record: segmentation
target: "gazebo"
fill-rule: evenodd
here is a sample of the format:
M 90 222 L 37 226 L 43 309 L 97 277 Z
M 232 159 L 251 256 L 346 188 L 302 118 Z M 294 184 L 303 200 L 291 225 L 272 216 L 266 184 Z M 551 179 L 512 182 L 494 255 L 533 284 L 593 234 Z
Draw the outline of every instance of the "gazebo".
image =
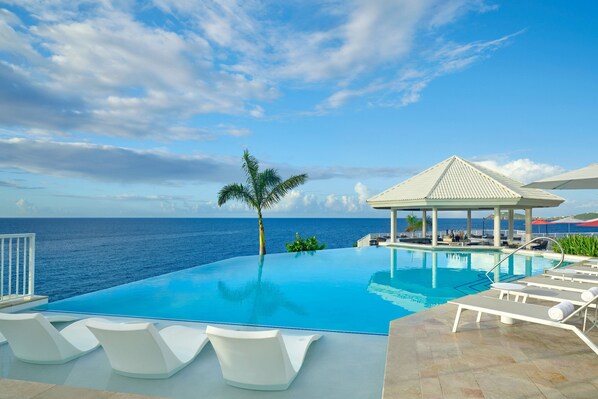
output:
M 526 241 L 532 240 L 532 208 L 558 207 L 565 199 L 539 189 L 523 187 L 523 183 L 457 156 L 452 156 L 409 179 L 386 190 L 368 199 L 367 203 L 376 209 L 390 209 L 390 243 L 396 242 L 396 214 L 397 210 L 414 211 L 422 211 L 422 217 L 425 222 L 428 210 L 432 212 L 432 246 L 438 246 L 438 211 L 467 211 L 467 235 L 471 238 L 471 210 L 494 210 L 494 246 L 500 246 L 500 210 L 508 210 L 508 242 L 513 241 L 514 219 L 514 210 L 519 209 L 525 211 L 525 221 Z M 426 236 L 426 222 L 422 226 L 422 235 Z

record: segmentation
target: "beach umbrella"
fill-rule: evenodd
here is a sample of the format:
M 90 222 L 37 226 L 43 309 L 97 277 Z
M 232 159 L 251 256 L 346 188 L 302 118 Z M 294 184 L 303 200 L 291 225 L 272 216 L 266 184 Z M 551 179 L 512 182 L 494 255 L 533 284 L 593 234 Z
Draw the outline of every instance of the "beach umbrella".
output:
M 570 228 L 571 224 L 576 224 L 583 223 L 584 221 L 580 219 L 578 219 L 571 217 L 567 217 L 565 218 L 559 219 L 552 222 L 549 224 L 567 224 L 568 226 L 568 231 L 570 234 Z
M 583 168 L 571 171 L 558 175 L 533 182 L 522 187 L 545 189 L 598 189 L 598 163 Z
M 532 225 L 545 225 L 545 234 L 547 234 L 547 225 L 552 223 L 548 221 L 540 218 L 538 218 L 532 222 Z M 540 229 L 539 227 L 538 233 L 540 233 Z
M 588 221 L 582 222 L 584 223 L 577 224 L 577 226 L 588 227 L 598 227 L 598 217 L 597 219 L 593 219 Z

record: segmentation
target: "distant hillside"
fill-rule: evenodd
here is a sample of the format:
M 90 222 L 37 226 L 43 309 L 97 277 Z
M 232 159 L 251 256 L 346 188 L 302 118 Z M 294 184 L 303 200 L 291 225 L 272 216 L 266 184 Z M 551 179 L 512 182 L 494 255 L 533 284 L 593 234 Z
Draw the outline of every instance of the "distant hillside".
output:
M 585 213 L 574 215 L 573 217 L 578 219 L 585 220 L 590 220 L 598 218 L 598 213 L 596 212 L 588 212 L 590 213 Z
M 524 220 L 525 218 L 525 214 L 523 214 L 515 212 L 514 215 L 514 220 Z M 508 218 L 508 212 L 501 212 L 501 220 L 507 220 Z M 491 219 L 495 218 L 494 217 L 494 214 L 492 213 L 486 218 Z

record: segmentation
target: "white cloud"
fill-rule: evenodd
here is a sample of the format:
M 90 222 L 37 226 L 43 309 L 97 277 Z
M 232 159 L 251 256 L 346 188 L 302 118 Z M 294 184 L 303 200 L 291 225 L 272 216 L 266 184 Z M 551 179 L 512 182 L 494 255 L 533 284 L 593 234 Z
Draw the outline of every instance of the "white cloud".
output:
M 509 36 L 488 42 L 451 43 L 444 39 L 440 27 L 454 23 L 467 12 L 486 12 L 494 8 L 481 0 L 373 1 L 368 0 L 284 3 L 288 13 L 309 13 L 312 23 L 306 24 L 279 18 L 281 5 L 258 0 L 194 1 L 155 0 L 147 3 L 107 1 L 85 3 L 55 0 L 42 2 L 27 0 L 15 3 L 29 12 L 29 18 L 21 20 L 9 11 L 0 9 L 0 47 L 6 54 L 0 61 L 0 124 L 15 126 L 21 130 L 40 129 L 74 135 L 82 133 L 110 136 L 170 140 L 213 139 L 218 136 L 192 126 L 195 117 L 207 114 L 232 114 L 260 118 L 265 115 L 264 104 L 279 97 L 280 87 L 291 83 L 294 90 L 310 90 L 310 82 L 322 83 L 317 92 L 331 93 L 316 108 L 316 113 L 340 107 L 354 97 L 368 97 L 374 106 L 404 106 L 419 100 L 422 91 L 433 78 L 464 68 L 502 45 Z M 231 135 L 245 135 L 245 129 L 231 130 Z M 409 70 L 419 70 L 420 77 L 414 78 Z M 159 16 L 148 20 L 148 9 Z M 12 88 L 6 82 L 18 82 Z
M 19 211 L 24 214 L 32 214 L 36 213 L 37 209 L 36 209 L 35 205 L 26 200 L 22 198 L 18 200 L 17 200 L 15 204 Z
M 496 160 L 491 160 L 477 161 L 476 163 L 487 168 L 498 172 L 513 178 L 519 181 L 527 183 L 547 177 L 556 175 L 564 172 L 564 168 L 557 165 L 538 163 L 526 158 L 514 160 L 509 160 L 501 162 Z
M 360 204 L 365 204 L 367 199 L 371 197 L 372 196 L 368 189 L 366 185 L 360 182 L 359 182 L 355 185 L 354 189 L 358 196 L 358 200 Z

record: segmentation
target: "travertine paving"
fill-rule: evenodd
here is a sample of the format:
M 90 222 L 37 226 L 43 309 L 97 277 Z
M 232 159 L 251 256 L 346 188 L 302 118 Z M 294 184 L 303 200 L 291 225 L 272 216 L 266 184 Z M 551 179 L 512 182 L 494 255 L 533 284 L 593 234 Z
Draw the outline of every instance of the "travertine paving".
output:
M 146 399 L 157 398 L 147 396 L 132 394 L 80 388 L 26 381 L 7 379 L 0 378 L 0 399 Z
M 475 323 L 476 313 L 468 311 L 462 313 L 459 332 L 453 334 L 451 330 L 457 306 L 448 304 L 393 321 L 390 328 L 383 395 L 383 399 L 439 398 L 598 398 L 598 356 L 570 331 L 522 322 L 512 325 L 501 324 L 496 317 L 484 315 L 480 324 Z M 598 342 L 598 332 L 591 332 L 591 339 Z M 486 292 L 480 295 L 496 296 L 496 293 Z

